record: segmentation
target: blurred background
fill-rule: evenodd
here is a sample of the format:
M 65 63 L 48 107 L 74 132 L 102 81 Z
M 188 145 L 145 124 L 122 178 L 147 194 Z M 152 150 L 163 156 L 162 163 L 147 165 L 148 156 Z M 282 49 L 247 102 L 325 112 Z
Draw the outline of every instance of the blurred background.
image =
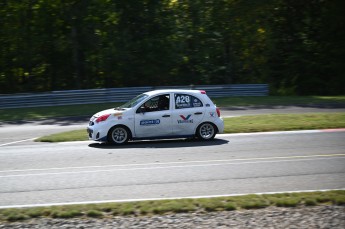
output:
M 162 0 L 1 0 L 0 8 L 0 93 L 38 92 L 57 90 L 103 88 L 137 86 L 209 84 L 266 83 L 270 85 L 270 93 L 276 95 L 337 95 L 345 93 L 345 13 L 345 1 L 339 0 Z

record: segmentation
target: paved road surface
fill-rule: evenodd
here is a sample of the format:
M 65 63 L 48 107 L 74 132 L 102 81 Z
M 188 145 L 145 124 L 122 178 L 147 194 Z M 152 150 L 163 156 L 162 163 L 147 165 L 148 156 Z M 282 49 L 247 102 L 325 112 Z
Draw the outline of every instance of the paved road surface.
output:
M 180 140 L 141 142 L 133 143 L 126 146 L 118 147 L 90 142 L 61 143 L 57 144 L 25 142 L 0 147 L 0 206 L 43 204 L 117 200 L 198 196 L 267 192 L 331 189 L 338 189 L 345 188 L 345 131 L 305 131 L 256 134 L 241 134 L 221 135 L 213 142 L 203 142 Z
M 89 142 L 79 142 L 54 144 L 44 143 L 35 143 L 31 139 L 49 134 L 86 127 L 88 117 L 80 118 L 60 118 L 45 120 L 8 123 L 0 123 L 0 206 L 91 201 L 173 197 L 207 195 L 218 195 L 244 193 L 344 188 L 345 158 L 345 132 L 320 132 L 316 131 L 306 132 L 290 132 L 259 134 L 218 135 L 218 139 L 208 143 L 177 140 L 133 143 L 123 147 L 115 147 Z M 285 107 L 264 107 L 248 108 L 222 108 L 222 116 L 226 117 L 233 116 L 275 113 L 345 112 L 345 108 Z

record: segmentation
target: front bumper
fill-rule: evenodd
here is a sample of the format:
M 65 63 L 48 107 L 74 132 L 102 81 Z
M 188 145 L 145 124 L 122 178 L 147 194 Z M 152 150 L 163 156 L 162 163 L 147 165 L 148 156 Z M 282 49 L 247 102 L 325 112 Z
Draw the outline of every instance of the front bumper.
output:
M 90 141 L 93 137 L 93 130 L 92 129 L 88 127 L 87 130 L 88 136 Z
M 87 132 L 89 140 L 99 141 L 103 141 L 103 142 L 107 141 L 107 136 L 108 130 L 107 126 L 102 123 L 103 124 L 97 124 L 90 121 L 89 125 L 87 128 Z

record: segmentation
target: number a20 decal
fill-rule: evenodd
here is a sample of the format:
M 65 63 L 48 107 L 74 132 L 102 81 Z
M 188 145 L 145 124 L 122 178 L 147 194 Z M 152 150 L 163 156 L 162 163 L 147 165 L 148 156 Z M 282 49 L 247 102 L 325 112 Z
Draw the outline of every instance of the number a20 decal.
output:
M 186 95 L 181 95 L 177 96 L 176 100 L 176 104 L 179 104 L 190 103 L 190 96 Z
M 175 103 L 176 101 L 176 106 L 180 108 L 189 107 L 190 107 L 190 96 L 186 95 L 178 95 L 176 98 Z

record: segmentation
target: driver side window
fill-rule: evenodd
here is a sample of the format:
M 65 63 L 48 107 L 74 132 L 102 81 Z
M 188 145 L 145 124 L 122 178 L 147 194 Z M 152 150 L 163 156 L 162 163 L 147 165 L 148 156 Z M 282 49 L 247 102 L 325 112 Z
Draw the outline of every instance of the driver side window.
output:
M 161 95 L 154 97 L 147 101 L 143 104 L 141 106 L 138 110 L 137 113 L 146 112 L 152 112 L 156 111 L 169 110 L 170 108 L 170 95 L 168 94 L 163 94 L 165 95 Z

